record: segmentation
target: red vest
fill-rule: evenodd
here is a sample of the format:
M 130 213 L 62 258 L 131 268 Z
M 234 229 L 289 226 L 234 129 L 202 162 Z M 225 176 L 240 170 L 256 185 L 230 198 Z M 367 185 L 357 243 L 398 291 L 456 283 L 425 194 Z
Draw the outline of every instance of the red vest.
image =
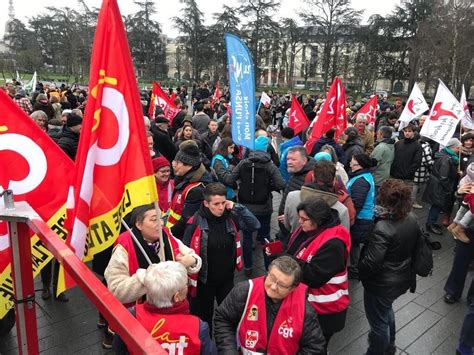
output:
M 164 184 L 161 184 L 157 182 L 156 183 L 157 190 L 158 194 L 158 203 L 163 215 L 164 215 L 168 212 L 172 199 L 173 196 L 174 182 L 171 178 L 170 180 Z
M 148 309 L 147 304 L 136 304 L 136 318 L 160 345 L 164 349 L 171 355 L 191 355 L 200 354 L 201 348 L 201 341 L 199 336 L 200 330 L 200 322 L 198 317 L 186 314 L 160 314 L 152 312 Z
M 347 266 L 344 270 L 333 277 L 324 285 L 319 288 L 309 288 L 308 300 L 313 306 L 318 314 L 328 314 L 340 312 L 348 308 L 349 302 L 348 281 Z M 307 246 L 297 251 L 295 256 L 299 259 L 309 263 L 312 258 L 325 243 L 330 240 L 336 238 L 344 242 L 346 249 L 346 253 L 345 264 L 347 265 L 347 259 L 350 252 L 351 242 L 350 235 L 346 228 L 338 224 L 337 226 L 329 228 L 324 231 L 318 236 Z M 298 235 L 301 230 L 301 227 L 295 231 L 294 236 Z
M 119 244 L 123 246 L 127 252 L 128 255 L 129 273 L 130 276 L 135 274 L 139 267 L 138 261 L 135 250 L 134 243 L 128 231 L 126 231 L 119 236 L 116 241 L 116 244 Z M 179 255 L 179 245 L 176 239 L 171 235 L 170 231 L 166 228 L 162 228 L 163 234 L 163 241 L 167 238 L 171 246 L 173 256 L 173 260 L 175 260 L 175 255 Z
M 184 207 L 187 195 L 191 189 L 197 186 L 202 185 L 202 182 L 193 182 L 195 183 L 190 183 L 181 191 L 176 192 L 173 197 L 169 210 L 169 213 L 166 225 L 167 228 L 171 228 L 181 219 L 181 215 Z
M 241 244 L 237 227 L 234 222 L 232 218 L 229 219 L 233 227 L 235 239 L 236 249 L 236 259 L 235 261 L 237 270 L 242 270 L 243 266 L 242 255 L 242 251 Z M 199 225 L 197 224 L 192 236 L 190 247 L 194 250 L 196 254 L 200 256 L 201 239 L 202 231 Z M 190 284 L 189 289 L 190 295 L 195 298 L 197 290 L 197 285 L 198 273 L 194 273 L 196 274 L 189 275 Z M 188 220 L 187 224 L 193 224 L 194 216 Z
M 249 281 L 250 287 L 244 312 L 241 319 L 237 330 L 238 342 L 241 348 L 242 354 L 267 354 L 292 355 L 298 352 L 303 329 L 307 286 L 301 284 L 297 287 L 283 300 L 269 335 L 267 329 L 267 320 L 265 299 L 264 276 Z

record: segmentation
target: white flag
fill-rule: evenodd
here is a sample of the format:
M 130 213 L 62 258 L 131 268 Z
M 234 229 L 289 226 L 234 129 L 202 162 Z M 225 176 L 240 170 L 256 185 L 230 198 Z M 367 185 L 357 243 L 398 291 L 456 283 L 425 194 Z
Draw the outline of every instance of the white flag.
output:
M 271 102 L 271 98 L 264 92 L 262 92 L 261 98 L 260 100 L 261 104 L 263 104 L 267 109 L 270 106 Z
M 437 92 L 428 118 L 425 122 L 421 130 L 420 135 L 431 139 L 445 146 L 452 137 L 460 120 L 465 116 L 464 110 L 462 106 L 441 80 L 440 80 Z
M 469 110 L 465 91 L 464 84 L 462 87 L 462 91 L 460 100 L 460 104 L 461 104 L 465 113 L 465 116 L 463 116 L 462 121 L 462 125 L 467 128 L 470 129 L 474 129 L 474 123 L 472 120 L 471 113 L 470 115 Z
M 21 82 L 20 76 L 17 70 L 16 73 L 16 80 L 17 82 Z
M 36 89 L 37 75 L 36 71 L 35 71 L 32 78 L 29 82 L 24 85 L 24 88 L 27 93 L 31 93 L 35 91 Z
M 399 132 L 405 127 L 414 119 L 421 115 L 430 108 L 416 82 L 413 87 L 412 91 L 404 108 L 400 116 L 399 121 L 400 119 Z

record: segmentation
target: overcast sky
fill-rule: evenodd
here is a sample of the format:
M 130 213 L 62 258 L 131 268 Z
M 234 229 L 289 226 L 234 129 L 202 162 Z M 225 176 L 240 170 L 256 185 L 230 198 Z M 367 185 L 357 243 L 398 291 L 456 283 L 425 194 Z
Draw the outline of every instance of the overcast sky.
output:
M 13 0 L 16 17 L 25 22 L 29 18 L 46 11 L 45 8 L 49 6 L 68 5 L 66 6 L 80 8 L 78 0 L 71 0 L 64 2 L 56 0 Z M 178 33 L 171 18 L 178 16 L 182 7 L 178 0 L 155 0 L 155 5 L 157 12 L 155 19 L 161 24 L 163 32 L 170 37 L 176 37 Z M 352 0 L 353 8 L 365 10 L 364 19 L 366 20 L 370 15 L 377 14 L 384 15 L 391 12 L 395 5 L 399 4 L 400 0 Z M 221 12 L 223 4 L 234 6 L 238 4 L 238 0 L 196 0 L 201 10 L 205 15 L 206 24 L 212 23 L 212 14 L 216 12 Z M 281 0 L 281 6 L 276 18 L 283 17 L 297 17 L 298 12 L 305 9 L 305 4 L 303 0 Z M 3 34 L 8 15 L 8 0 L 0 0 L 0 34 L 3 38 Z M 138 9 L 132 0 L 117 0 L 122 14 L 127 14 L 135 12 Z M 89 7 L 100 7 L 102 0 L 84 0 Z

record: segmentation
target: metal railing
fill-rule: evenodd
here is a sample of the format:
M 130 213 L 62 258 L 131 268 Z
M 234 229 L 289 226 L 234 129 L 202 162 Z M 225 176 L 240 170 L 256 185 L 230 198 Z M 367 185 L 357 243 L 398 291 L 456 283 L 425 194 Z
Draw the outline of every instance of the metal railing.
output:
M 16 324 L 19 353 L 25 355 L 34 355 L 39 353 L 37 328 L 36 311 L 30 236 L 30 229 L 37 234 L 42 242 L 60 263 L 102 315 L 108 320 L 110 327 L 119 334 L 132 354 L 168 354 L 159 344 L 102 283 L 93 273 L 75 254 L 49 227 L 33 210 L 26 202 L 17 202 L 14 209 L 0 207 L 0 219 L 8 222 L 8 230 L 12 252 L 12 276 L 14 281 Z

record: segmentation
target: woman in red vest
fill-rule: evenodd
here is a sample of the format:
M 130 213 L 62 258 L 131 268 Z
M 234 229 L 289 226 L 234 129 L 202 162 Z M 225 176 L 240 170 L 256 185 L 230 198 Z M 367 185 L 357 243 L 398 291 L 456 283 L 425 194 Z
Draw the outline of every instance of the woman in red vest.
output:
M 346 228 L 341 225 L 337 211 L 331 209 L 325 201 L 319 198 L 311 197 L 300 203 L 297 208 L 300 226 L 292 233 L 287 248 L 287 253 L 297 258 L 302 269 L 302 282 L 309 287 L 309 294 L 308 299 L 316 311 L 326 342 L 326 351 L 331 336 L 344 328 L 349 299 L 347 271 L 347 262 L 350 249 L 350 235 Z
M 152 160 L 153 167 L 156 184 L 158 195 L 158 203 L 162 213 L 166 214 L 170 206 L 172 200 L 174 187 L 174 182 L 171 178 L 171 164 L 163 155 Z
M 190 313 L 187 298 L 187 273 L 185 268 L 179 263 L 167 261 L 150 266 L 139 278 L 146 290 L 146 301 L 131 308 L 129 310 L 143 326 L 160 344 L 169 354 L 192 354 L 213 355 L 217 353 L 214 344 L 210 338 L 208 324 Z M 129 354 L 123 340 L 116 334 L 114 339 L 113 346 L 116 354 Z

